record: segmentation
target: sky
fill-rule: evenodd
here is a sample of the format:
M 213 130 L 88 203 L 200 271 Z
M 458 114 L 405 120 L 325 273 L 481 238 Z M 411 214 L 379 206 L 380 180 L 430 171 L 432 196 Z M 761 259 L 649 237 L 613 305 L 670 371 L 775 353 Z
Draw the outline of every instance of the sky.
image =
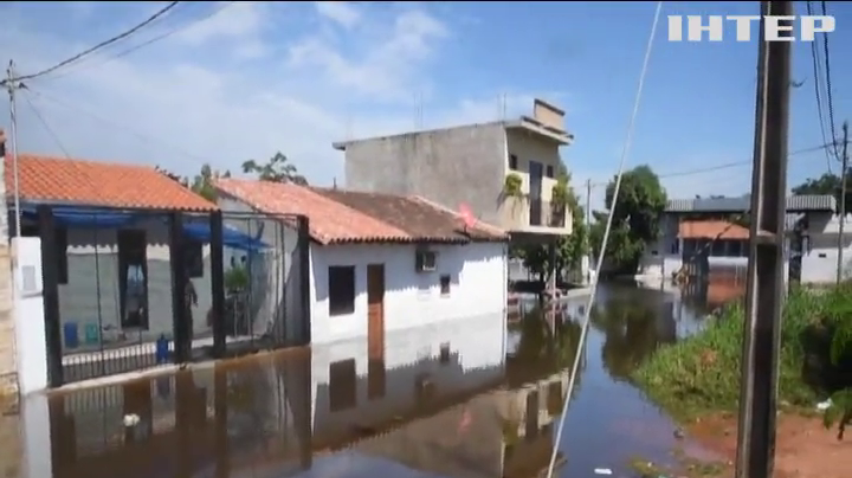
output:
M 157 165 L 185 175 L 195 174 L 203 163 L 236 172 L 247 158 L 262 161 L 282 151 L 314 185 L 344 184 L 343 154 L 330 146 L 333 141 L 409 131 L 416 127 L 435 128 L 532 114 L 532 99 L 538 96 L 566 110 L 566 128 L 575 135 L 575 143 L 561 151 L 579 193 L 587 179 L 604 185 L 616 172 L 626 137 L 656 2 L 614 2 L 185 2 L 145 29 L 69 67 L 28 82 L 17 103 L 19 151 L 98 160 Z M 737 43 L 731 26 L 723 43 L 668 43 L 666 15 L 683 14 L 757 14 L 760 2 L 665 2 L 654 43 L 627 165 L 649 164 L 660 176 L 670 198 L 689 198 L 698 195 L 739 195 L 749 192 L 754 130 L 757 42 Z M 14 60 L 19 75 L 39 71 L 134 26 L 164 6 L 166 2 L 3 2 L 0 6 L 0 61 Z M 790 152 L 823 144 L 818 118 L 810 43 L 794 44 L 793 79 L 802 85 L 791 92 Z M 843 45 L 852 44 L 852 2 L 827 2 L 838 26 L 829 36 L 836 130 L 852 112 L 852 64 L 845 62 Z M 819 151 L 790 157 L 788 185 L 840 167 Z M 0 102 L 0 126 L 9 128 L 8 100 Z M 743 165 L 703 173 L 677 174 L 737 162 Z M 601 208 L 604 187 L 593 188 L 592 208 Z M 797 13 L 805 14 L 805 2 L 797 2 Z

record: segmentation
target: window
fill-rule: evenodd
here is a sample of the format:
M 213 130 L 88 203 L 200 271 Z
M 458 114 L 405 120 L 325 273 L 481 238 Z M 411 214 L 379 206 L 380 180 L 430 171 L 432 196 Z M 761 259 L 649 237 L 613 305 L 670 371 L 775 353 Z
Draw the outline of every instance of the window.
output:
M 518 160 L 517 156 L 513 154 L 509 156 L 509 168 L 512 170 L 517 170 L 518 168 Z
M 546 167 L 546 171 L 545 173 L 546 177 L 551 178 L 555 177 L 554 176 L 554 170 L 553 166 L 549 165 L 547 166 Z
M 63 227 L 55 227 L 55 247 L 56 253 L 55 262 L 57 265 L 58 284 L 68 284 L 68 265 L 67 246 L 68 242 L 67 237 L 67 229 Z M 24 237 L 40 237 L 38 226 L 31 224 L 21 226 L 21 235 Z
M 442 296 L 449 296 L 450 294 L 451 277 L 448 275 L 441 275 L 440 278 L 440 291 Z
M 356 363 L 355 359 L 348 359 L 329 364 L 329 383 L 328 387 L 329 399 L 329 408 L 331 412 L 339 411 L 355 407 L 357 403 L 356 387 L 357 383 L 356 367 Z
M 118 238 L 119 286 L 122 328 L 141 328 L 147 330 L 148 326 L 147 287 L 147 242 L 145 230 L 119 230 Z
M 355 300 L 355 266 L 330 266 L 328 271 L 329 311 L 330 316 L 344 315 L 354 312 Z

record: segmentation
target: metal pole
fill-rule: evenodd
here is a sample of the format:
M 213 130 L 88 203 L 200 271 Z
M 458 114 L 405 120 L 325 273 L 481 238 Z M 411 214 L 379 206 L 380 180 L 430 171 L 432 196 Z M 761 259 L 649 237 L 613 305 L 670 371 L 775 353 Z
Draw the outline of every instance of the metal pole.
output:
M 15 237 L 21 238 L 21 219 L 18 158 L 19 157 L 17 145 L 17 119 L 16 110 L 15 91 L 18 86 L 14 73 L 14 62 L 10 60 L 7 70 L 7 75 L 6 86 L 9 94 L 10 112 L 11 143 L 13 171 L 15 222 Z
M 840 174 L 841 176 L 841 184 L 839 226 L 837 243 L 838 251 L 836 281 L 838 285 L 842 282 L 843 276 L 843 262 L 844 236 L 846 209 L 847 178 L 848 164 L 847 146 L 848 144 L 848 122 L 844 121 L 842 128 L 843 134 L 842 165 Z
M 592 181 L 590 177 L 586 182 L 586 208 L 585 212 L 586 218 L 585 217 L 586 224 L 588 265 L 585 279 L 587 284 L 591 284 L 591 276 L 593 251 L 589 239 L 591 228 L 591 205 L 590 203 L 591 199 Z
M 785 234 L 787 149 L 789 120 L 789 95 L 792 45 L 788 42 L 764 42 L 763 30 L 766 15 L 787 16 L 794 14 L 793 1 L 763 1 L 761 5 L 761 31 L 758 75 L 755 150 L 751 204 L 752 218 L 749 241 L 749 257 L 743 351 L 736 478 L 770 478 L 773 473 L 774 463 L 779 337 L 782 306 L 784 297 L 784 248 Z

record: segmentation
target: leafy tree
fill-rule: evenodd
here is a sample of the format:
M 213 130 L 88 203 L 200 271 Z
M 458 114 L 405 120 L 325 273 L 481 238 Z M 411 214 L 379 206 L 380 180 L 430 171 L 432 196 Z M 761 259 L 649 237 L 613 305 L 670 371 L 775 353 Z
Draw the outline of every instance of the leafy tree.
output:
M 289 162 L 288 158 L 280 152 L 276 152 L 266 164 L 260 164 L 252 159 L 245 161 L 242 165 L 243 172 L 246 173 L 256 174 L 258 178 L 263 181 L 280 182 L 291 182 L 302 185 L 307 185 L 308 183 L 305 177 L 299 174 L 296 166 Z
M 215 179 L 232 177 L 230 171 L 221 172 L 212 169 L 209 164 L 203 164 L 199 173 L 191 180 L 187 177 L 183 177 L 158 166 L 154 169 L 163 174 L 210 201 L 216 201 L 216 190 L 212 183 Z
M 624 173 L 617 203 L 613 204 L 613 200 L 616 177 L 607 186 L 605 202 L 607 209 L 613 212 L 613 222 L 605 256 L 619 272 L 630 273 L 636 271 L 646 244 L 659 238 L 659 221 L 664 211 L 667 199 L 666 193 L 657 176 L 649 166 L 642 165 Z M 608 215 L 602 212 L 594 212 L 595 221 L 589 233 L 595 255 L 599 256 Z
M 839 206 L 841 199 L 841 176 L 830 173 L 826 173 L 818 178 L 810 178 L 801 184 L 792 188 L 793 195 L 830 195 L 834 196 Z M 847 211 L 852 211 L 852 201 L 849 200 L 852 195 L 847 193 L 845 201 L 845 207 Z M 852 188 L 852 170 L 846 172 L 847 188 Z

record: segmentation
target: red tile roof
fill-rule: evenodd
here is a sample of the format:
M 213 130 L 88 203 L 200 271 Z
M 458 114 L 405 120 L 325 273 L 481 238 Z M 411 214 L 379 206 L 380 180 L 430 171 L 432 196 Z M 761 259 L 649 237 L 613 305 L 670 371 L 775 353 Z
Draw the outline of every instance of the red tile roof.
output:
M 233 179 L 218 179 L 215 186 L 222 192 L 246 203 L 258 211 L 269 214 L 292 215 L 301 214 L 309 217 L 311 238 L 322 244 L 357 242 L 467 242 L 471 240 L 502 241 L 508 238 L 503 231 L 493 226 L 478 224 L 465 231 L 460 216 L 420 198 L 306 187 L 297 185 L 260 181 Z
M 737 239 L 739 240 L 748 239 L 749 235 L 749 231 L 745 227 L 725 221 L 719 220 L 694 220 L 690 221 L 681 221 L 679 225 L 679 232 L 678 237 L 684 239 Z
M 21 154 L 18 159 L 20 196 L 22 200 L 54 202 L 115 208 L 133 208 L 196 211 L 216 211 L 217 206 L 157 171 L 152 167 L 69 159 L 29 154 Z M 13 197 L 14 191 L 13 158 L 5 157 L 5 184 L 7 197 Z

